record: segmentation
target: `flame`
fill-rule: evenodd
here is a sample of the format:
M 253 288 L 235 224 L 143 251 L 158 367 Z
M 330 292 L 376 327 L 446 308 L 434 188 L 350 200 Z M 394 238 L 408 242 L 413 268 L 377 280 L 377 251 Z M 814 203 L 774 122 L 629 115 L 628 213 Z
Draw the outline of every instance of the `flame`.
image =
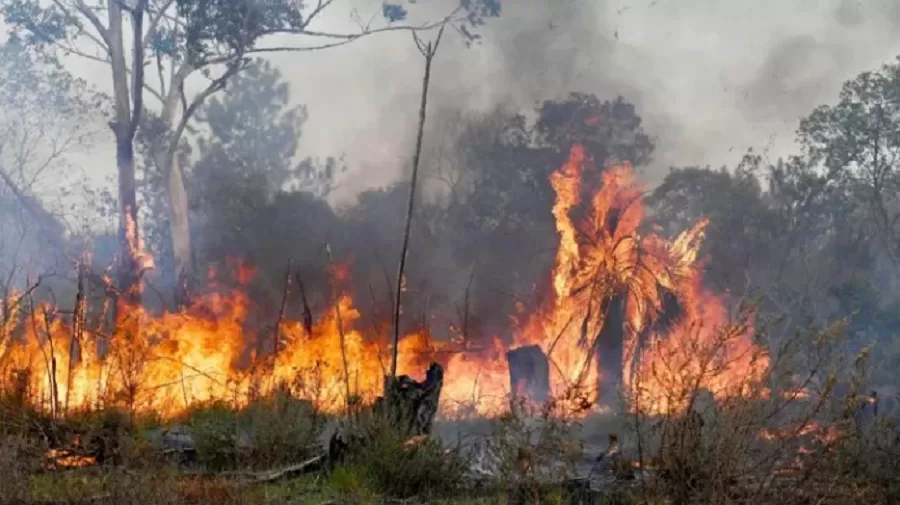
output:
M 630 164 L 607 167 L 601 173 L 602 186 L 583 202 L 585 171 L 596 170 L 582 146 L 576 145 L 550 180 L 557 197 L 552 211 L 560 238 L 551 278 L 552 288 L 536 311 L 516 314 L 511 346 L 538 345 L 551 360 L 551 390 L 573 416 L 602 408 L 598 401 L 613 374 L 600 368 L 600 336 L 621 338 L 623 387 L 637 392 L 632 400 L 654 405 L 653 409 L 684 408 L 684 399 L 670 394 L 696 377 L 717 397 L 738 394 L 747 377 L 758 377 L 769 363 L 750 340 L 748 327 L 730 327 L 725 301 L 703 288 L 699 252 L 707 222 L 702 221 L 672 240 L 644 231 L 643 187 L 636 182 Z M 361 330 L 351 294 L 341 290 L 351 275 L 349 265 L 333 263 L 329 271 L 335 288 L 335 304 L 313 324 L 283 319 L 276 331 L 254 328 L 249 323 L 253 305 L 246 288 L 255 273 L 252 267 L 235 262 L 236 286 L 220 281 L 218 271 L 209 270 L 210 289 L 183 310 L 155 315 L 139 306 L 126 307 L 127 325 L 122 322 L 109 334 L 75 330 L 54 306 L 40 305 L 25 318 L 7 309 L 0 341 L 0 369 L 7 378 L 11 372 L 27 370 L 25 385 L 32 399 L 55 412 L 114 403 L 173 417 L 196 405 L 215 400 L 242 401 L 284 386 L 328 412 L 342 412 L 351 402 L 370 402 L 380 393 L 392 353 L 386 335 L 367 337 Z M 406 334 L 399 343 L 398 373 L 421 378 L 429 361 L 438 359 L 446 368 L 441 410 L 443 416 L 496 415 L 509 409 L 510 378 L 505 353 L 512 347 L 497 335 L 479 349 L 456 342 L 435 342 L 423 331 Z M 153 266 L 137 241 L 129 247 L 141 266 Z M 624 308 L 622 321 L 616 323 L 608 314 L 617 302 Z M 260 342 L 271 342 L 273 333 L 278 340 L 274 353 L 260 352 Z
M 602 172 L 602 187 L 592 196 L 589 209 L 582 209 L 582 177 L 590 162 L 582 146 L 574 145 L 565 164 L 550 177 L 557 199 L 552 210 L 560 240 L 552 280 L 553 292 L 540 309 L 526 317 L 515 333 L 514 346 L 539 345 L 551 361 L 551 386 L 554 397 L 568 399 L 568 413 L 594 410 L 604 382 L 595 344 L 589 341 L 604 327 L 606 316 L 600 309 L 604 301 L 617 296 L 626 301 L 625 323 L 621 331 L 625 350 L 622 371 L 625 389 L 637 392 L 632 400 L 641 403 L 645 411 L 656 412 L 686 408 L 688 389 L 707 388 L 717 399 L 741 393 L 746 384 L 762 377 L 768 366 L 768 358 L 750 339 L 751 328 L 729 325 L 730 315 L 723 300 L 703 288 L 699 253 L 707 220 L 703 220 L 670 241 L 655 234 L 642 234 L 639 228 L 645 217 L 642 196 L 645 190 L 635 181 L 632 167 L 627 164 L 608 167 Z M 496 338 L 487 355 L 476 358 L 460 355 L 450 362 L 448 397 L 474 399 L 478 414 L 494 414 L 506 408 L 504 400 L 509 388 L 508 366 L 500 353 L 505 349 Z M 676 300 L 682 312 L 672 328 L 658 329 L 652 324 L 666 312 L 667 297 Z M 572 215 L 579 210 L 587 210 L 578 222 Z

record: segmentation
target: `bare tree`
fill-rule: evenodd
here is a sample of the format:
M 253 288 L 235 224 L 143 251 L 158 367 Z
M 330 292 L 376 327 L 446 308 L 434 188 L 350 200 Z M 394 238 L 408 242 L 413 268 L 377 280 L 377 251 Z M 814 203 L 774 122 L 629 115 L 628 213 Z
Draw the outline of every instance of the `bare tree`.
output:
M 413 160 L 410 188 L 405 221 L 403 240 L 400 256 L 396 281 L 395 299 L 393 305 L 393 346 L 391 366 L 391 379 L 396 378 L 399 345 L 401 302 L 401 295 L 403 284 L 405 266 L 409 244 L 412 217 L 414 209 L 416 189 L 424 132 L 424 127 L 426 118 L 427 100 L 431 74 L 431 66 L 445 28 L 442 26 L 435 41 L 425 44 L 414 31 L 413 36 L 416 44 L 425 59 L 425 72 L 423 78 L 418 127 Z

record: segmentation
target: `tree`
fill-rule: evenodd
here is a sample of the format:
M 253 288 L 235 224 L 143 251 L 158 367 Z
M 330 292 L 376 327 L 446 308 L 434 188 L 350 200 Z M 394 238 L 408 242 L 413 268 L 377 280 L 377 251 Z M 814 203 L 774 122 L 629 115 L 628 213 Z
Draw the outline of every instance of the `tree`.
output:
M 195 241 L 207 259 L 220 260 L 230 254 L 250 255 L 247 245 L 261 249 L 257 254 L 262 254 L 273 242 L 264 240 L 264 230 L 269 230 L 265 215 L 271 217 L 273 212 L 290 212 L 286 204 L 290 201 L 297 205 L 297 225 L 307 222 L 300 214 L 314 212 L 309 206 L 327 205 L 321 200 L 333 188 L 334 178 L 340 166 L 339 161 L 331 158 L 321 164 L 312 159 L 296 160 L 298 145 L 307 116 L 305 106 L 291 107 L 288 86 L 277 69 L 264 60 L 258 60 L 233 80 L 228 93 L 221 99 L 214 97 L 199 110 L 196 116 L 200 129 L 209 132 L 197 139 L 199 158 L 190 171 L 191 205 L 196 222 Z M 285 248 L 296 254 L 299 243 Z M 303 192 L 304 198 L 289 196 Z M 285 265 L 286 257 L 278 265 Z
M 77 170 L 64 159 L 67 154 L 90 143 L 94 132 L 90 126 L 94 104 L 86 100 L 90 94 L 89 88 L 52 61 L 45 61 L 18 40 L 11 40 L 0 46 L 0 204 L 0 276 L 6 290 L 15 285 L 21 287 L 27 275 L 35 275 L 35 271 L 49 270 L 69 252 L 64 210 L 59 200 L 78 184 Z
M 786 230 L 777 213 L 770 207 L 756 173 L 740 167 L 736 170 L 688 167 L 672 168 L 661 184 L 655 188 L 647 202 L 653 211 L 654 223 L 659 225 L 666 236 L 672 237 L 689 228 L 703 218 L 710 219 L 706 229 L 702 252 L 709 259 L 704 279 L 719 291 L 743 294 L 748 273 L 776 270 L 775 260 L 779 258 L 777 245 Z
M 236 77 L 229 88 L 229 94 L 220 100 L 214 96 L 197 114 L 197 120 L 201 127 L 208 129 L 209 135 L 197 139 L 200 160 L 193 168 L 193 177 L 207 180 L 218 175 L 217 169 L 245 177 L 259 176 L 270 193 L 281 191 L 309 191 L 320 197 L 326 197 L 333 188 L 335 172 L 338 167 L 338 160 L 329 157 L 322 166 L 309 158 L 296 162 L 299 139 L 308 116 L 305 106 L 290 107 L 289 84 L 283 80 L 282 73 L 265 60 L 257 59 L 246 71 Z
M 865 203 L 866 217 L 860 223 L 880 245 L 880 252 L 896 267 L 900 265 L 900 199 L 897 195 L 900 188 L 900 176 L 898 172 L 900 144 L 900 59 L 893 64 L 884 66 L 879 71 L 865 72 L 844 84 L 837 104 L 833 106 L 821 106 L 801 122 L 798 134 L 806 156 L 818 166 L 819 171 L 827 176 L 832 185 L 840 186 L 845 195 Z
M 529 122 L 524 113 L 500 109 L 479 117 L 465 119 L 450 149 L 454 170 L 452 179 L 448 176 L 450 198 L 447 213 L 455 257 L 462 265 L 474 265 L 478 272 L 473 294 L 478 306 L 495 315 L 496 330 L 507 327 L 506 315 L 512 313 L 516 302 L 534 302 L 533 294 L 547 291 L 534 288 L 548 281 L 546 274 L 552 265 L 555 249 L 547 245 L 558 242 L 555 222 L 551 211 L 555 197 L 549 176 L 564 163 L 573 143 L 583 144 L 599 167 L 627 159 L 639 167 L 649 161 L 653 146 L 652 140 L 644 131 L 634 106 L 620 98 L 604 101 L 591 94 L 573 93 L 561 99 L 544 101 L 535 108 L 535 122 Z M 600 182 L 598 170 L 584 181 L 583 191 L 595 191 Z
M 123 262 L 120 269 L 121 284 L 132 300 L 136 301 L 140 267 L 134 260 L 134 248 L 137 243 L 137 207 L 134 156 L 134 138 L 144 112 L 144 92 L 157 99 L 160 106 L 158 136 L 154 141 L 153 159 L 165 175 L 176 276 L 185 280 L 189 277 L 191 251 L 187 193 L 177 154 L 184 131 L 198 108 L 208 97 L 222 89 L 232 77 L 247 67 L 250 55 L 270 52 L 318 50 L 350 43 L 371 34 L 388 31 L 424 29 L 455 22 L 463 34 L 471 34 L 471 27 L 500 12 L 499 0 L 461 0 L 458 8 L 438 22 L 419 25 L 402 24 L 408 13 L 405 5 L 384 3 L 381 10 L 386 25 L 377 27 L 359 17 L 359 30 L 341 33 L 323 31 L 315 27 L 318 19 L 335 1 L 318 0 L 314 6 L 289 1 L 261 2 L 254 0 L 109 0 L 103 5 L 91 5 L 82 0 L 54 0 L 47 6 L 36 0 L 2 0 L 0 10 L 14 37 L 58 55 L 75 55 L 110 65 L 113 90 L 113 119 L 109 124 L 116 138 L 120 209 L 120 236 Z M 198 74 L 207 80 L 207 87 L 189 99 L 185 92 L 185 81 Z M 262 44 L 274 35 L 291 35 L 294 44 L 279 46 Z

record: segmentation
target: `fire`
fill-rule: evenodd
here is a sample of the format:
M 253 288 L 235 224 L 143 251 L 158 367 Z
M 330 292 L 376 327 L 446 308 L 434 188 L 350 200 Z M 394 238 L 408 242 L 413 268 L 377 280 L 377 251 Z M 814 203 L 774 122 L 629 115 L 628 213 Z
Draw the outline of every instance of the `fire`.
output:
M 77 455 L 61 449 L 50 449 L 43 455 L 47 461 L 45 465 L 45 469 L 50 470 L 61 468 L 83 468 L 96 465 L 97 463 L 96 458 L 89 456 L 85 456 Z
M 686 407 L 688 389 L 706 388 L 719 398 L 740 393 L 746 383 L 760 378 L 768 366 L 767 356 L 750 341 L 750 328 L 730 325 L 730 315 L 723 300 L 704 289 L 698 255 L 707 221 L 702 221 L 672 240 L 639 230 L 645 218 L 642 196 L 645 190 L 635 180 L 630 164 L 607 167 L 602 174 L 602 186 L 593 196 L 588 209 L 582 209 L 582 177 L 590 162 L 582 146 L 573 146 L 567 162 L 550 177 L 557 199 L 552 210 L 560 239 L 552 281 L 553 291 L 538 311 L 526 317 L 515 333 L 514 346 L 539 345 L 551 362 L 551 387 L 555 398 L 568 399 L 570 414 L 578 410 L 595 410 L 603 387 L 609 384 L 599 366 L 600 337 L 622 338 L 622 385 L 645 410 L 658 412 Z M 508 365 L 496 355 L 504 347 L 495 340 L 489 357 L 478 359 L 459 355 L 450 364 L 451 387 L 444 386 L 455 399 L 480 395 L 476 410 L 482 414 L 492 414 L 507 406 L 502 402 L 509 390 Z M 622 322 L 613 321 L 610 310 L 618 299 L 625 308 Z M 673 318 L 668 326 L 655 324 L 666 317 Z M 673 303 L 678 305 L 678 317 L 670 316 Z M 586 211 L 578 221 L 572 216 L 579 210 Z
M 730 316 L 723 300 L 702 288 L 699 250 L 707 222 L 702 221 L 672 240 L 644 231 L 643 187 L 636 182 L 630 164 L 603 168 L 601 188 L 584 200 L 583 174 L 595 169 L 583 147 L 575 145 L 566 163 L 550 177 L 557 198 L 552 210 L 560 239 L 552 276 L 552 288 L 537 311 L 517 317 L 511 344 L 496 336 L 480 349 L 460 349 L 456 342 L 432 342 L 425 331 L 405 335 L 399 345 L 398 373 L 421 376 L 430 360 L 439 359 L 446 367 L 441 413 L 446 416 L 499 414 L 509 408 L 510 379 L 505 354 L 511 347 L 538 345 L 549 358 L 552 395 L 562 401 L 573 415 L 598 409 L 602 396 L 618 384 L 655 409 L 682 408 L 684 399 L 672 395 L 691 378 L 702 377 L 700 385 L 719 397 L 740 393 L 740 384 L 765 372 L 768 362 L 750 340 L 750 328 L 732 328 L 721 338 Z M 110 335 L 77 330 L 52 305 L 39 305 L 24 321 L 8 310 L 0 340 L 0 369 L 5 376 L 26 370 L 28 394 L 53 412 L 114 403 L 173 417 L 198 404 L 215 400 L 246 402 L 251 396 L 286 386 L 327 412 L 341 412 L 354 402 L 370 402 L 380 393 L 391 355 L 386 335 L 368 339 L 359 328 L 360 315 L 350 293 L 341 290 L 350 276 L 349 265 L 331 265 L 335 304 L 313 323 L 283 320 L 276 331 L 249 328 L 248 319 L 253 306 L 245 288 L 254 276 L 253 268 L 236 264 L 237 286 L 226 287 L 211 270 L 209 291 L 181 311 L 153 315 L 138 305 L 125 308 L 128 324 L 119 324 Z M 274 337 L 279 339 L 273 354 L 259 353 L 254 345 Z M 143 267 L 153 264 L 137 242 L 130 247 Z M 601 367 L 609 348 L 618 349 L 614 367 Z M 14 327 L 21 333 L 12 339 Z

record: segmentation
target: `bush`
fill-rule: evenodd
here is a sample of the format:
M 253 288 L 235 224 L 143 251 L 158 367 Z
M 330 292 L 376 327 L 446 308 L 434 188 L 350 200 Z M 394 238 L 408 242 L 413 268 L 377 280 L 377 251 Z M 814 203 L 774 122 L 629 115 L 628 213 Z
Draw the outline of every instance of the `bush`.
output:
M 380 417 L 374 415 L 358 421 L 357 429 L 364 433 L 363 443 L 350 447 L 344 463 L 335 469 L 332 478 L 342 485 L 350 483 L 365 483 L 367 488 L 382 496 L 404 499 L 412 497 L 427 498 L 437 498 L 451 496 L 461 491 L 469 467 L 460 447 L 446 448 L 437 440 L 425 437 L 404 438 Z
M 297 399 L 286 392 L 280 391 L 270 396 L 256 400 L 246 407 L 237 409 L 223 402 L 214 402 L 192 410 L 183 421 L 190 430 L 196 447 L 198 462 L 208 468 L 216 470 L 231 469 L 242 467 L 267 467 L 294 463 L 309 457 L 321 432 L 323 421 L 308 401 Z

